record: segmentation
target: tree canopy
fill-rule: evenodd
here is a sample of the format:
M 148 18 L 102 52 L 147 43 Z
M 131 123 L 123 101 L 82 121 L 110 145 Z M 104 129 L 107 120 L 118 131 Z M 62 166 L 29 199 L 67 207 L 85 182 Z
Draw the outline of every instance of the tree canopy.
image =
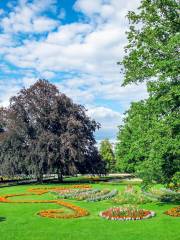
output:
M 135 172 L 145 180 L 150 182 L 154 181 L 161 182 L 169 182 L 180 169 L 180 103 L 179 64 L 178 52 L 179 46 L 179 8 L 178 1 L 172 0 L 142 0 L 139 8 L 138 13 L 133 12 L 129 12 L 128 17 L 130 22 L 130 26 L 128 34 L 128 44 L 125 49 L 126 53 L 122 63 L 124 68 L 125 77 L 123 85 L 147 81 L 147 90 L 149 94 L 148 99 L 131 104 L 130 108 L 126 113 L 124 120 L 124 125 L 120 126 L 118 136 L 118 143 L 116 147 L 116 157 L 118 162 L 118 166 L 121 171 Z
M 94 132 L 100 125 L 86 115 L 86 111 L 84 107 L 75 103 L 64 94 L 59 92 L 55 85 L 51 84 L 45 80 L 40 80 L 27 89 L 23 89 L 15 96 L 11 98 L 9 107 L 1 111 L 1 120 L 3 114 L 4 123 L 6 127 L 6 136 L 4 140 L 0 142 L 1 154 L 0 153 L 1 167 L 1 171 L 12 174 L 17 173 L 26 173 L 35 174 L 41 181 L 43 173 L 57 173 L 60 177 L 63 174 L 73 174 L 81 172 L 85 173 L 90 172 L 98 173 L 103 171 L 103 164 L 95 146 Z
M 115 158 L 112 145 L 108 139 L 105 139 L 101 141 L 100 146 L 99 153 L 100 151 L 101 158 L 105 161 L 107 170 L 109 172 L 113 172 L 115 169 Z
M 179 26 L 180 22 L 179 13 L 180 8 L 178 0 L 142 0 L 139 8 L 137 13 L 133 12 L 129 12 L 128 17 L 130 24 L 129 31 L 127 34 L 128 40 L 128 44 L 125 49 L 126 54 L 123 60 L 124 69 L 125 77 L 124 81 L 124 85 L 135 82 L 142 82 L 147 79 L 148 81 L 153 79 L 178 81 L 178 77 L 180 61 L 178 56 L 179 48 L 180 37 Z

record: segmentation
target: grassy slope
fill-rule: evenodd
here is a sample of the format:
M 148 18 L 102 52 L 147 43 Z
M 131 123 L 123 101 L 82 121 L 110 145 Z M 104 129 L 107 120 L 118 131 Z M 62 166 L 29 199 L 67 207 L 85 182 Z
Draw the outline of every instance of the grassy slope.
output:
M 95 203 L 91 203 L 75 201 L 69 201 L 89 210 L 90 216 L 77 219 L 66 219 L 68 220 L 41 218 L 35 214 L 39 211 L 45 209 L 60 208 L 53 204 L 8 204 L 0 203 L 0 217 L 5 217 L 4 221 L 0 219 L 0 239 L 3 240 L 74 240 L 81 240 L 178 240 L 180 233 L 180 219 L 167 216 L 163 214 L 164 211 L 174 206 L 170 204 L 147 204 L 143 206 L 146 209 L 153 210 L 158 214 L 154 218 L 142 221 L 131 221 L 127 222 L 115 221 L 110 221 L 103 219 L 98 216 L 99 212 L 112 206 L 113 204 L 110 200 Z M 18 193 L 25 193 L 28 188 L 37 187 L 43 187 L 47 185 L 39 186 L 27 185 L 29 186 L 21 186 L 2 188 L 0 190 L 0 195 Z M 115 188 L 119 189 L 124 187 L 119 185 L 113 185 L 93 184 L 93 187 L 104 188 Z M 29 197 L 25 198 L 40 199 L 52 199 L 55 197 L 50 194 L 34 197 Z

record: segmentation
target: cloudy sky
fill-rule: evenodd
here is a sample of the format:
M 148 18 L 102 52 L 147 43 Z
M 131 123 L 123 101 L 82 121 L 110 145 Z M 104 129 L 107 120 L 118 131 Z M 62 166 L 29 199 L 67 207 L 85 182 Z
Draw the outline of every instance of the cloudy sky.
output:
M 38 78 L 45 78 L 57 85 L 60 91 L 66 94 L 76 102 L 85 105 L 90 116 L 100 122 L 102 127 L 96 134 L 97 141 L 104 138 L 115 139 L 117 131 L 117 126 L 122 123 L 123 113 L 129 106 L 130 102 L 145 98 L 147 95 L 145 85 L 133 85 L 125 87 L 120 87 L 124 77 L 120 73 L 120 68 L 116 63 L 122 59 L 124 52 L 123 48 L 127 43 L 125 32 L 128 30 L 128 20 L 125 16 L 129 10 L 136 10 L 139 4 L 140 0 L 34 0 L 30 1 L 26 0 L 0 0 L 0 104 L 6 106 L 10 97 L 18 92 L 20 88 L 29 86 L 35 82 Z

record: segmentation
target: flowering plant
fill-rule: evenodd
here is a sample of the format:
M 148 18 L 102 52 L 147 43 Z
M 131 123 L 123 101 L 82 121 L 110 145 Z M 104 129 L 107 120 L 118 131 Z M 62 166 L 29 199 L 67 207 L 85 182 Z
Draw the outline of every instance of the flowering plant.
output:
M 127 206 L 125 207 L 114 207 L 102 212 L 100 212 L 100 216 L 109 220 L 140 220 L 149 218 L 154 216 L 156 214 L 152 211 L 141 209 L 136 208 L 138 207 L 132 206 Z
M 165 212 L 163 212 L 167 215 L 175 217 L 180 217 L 180 206 L 173 208 Z

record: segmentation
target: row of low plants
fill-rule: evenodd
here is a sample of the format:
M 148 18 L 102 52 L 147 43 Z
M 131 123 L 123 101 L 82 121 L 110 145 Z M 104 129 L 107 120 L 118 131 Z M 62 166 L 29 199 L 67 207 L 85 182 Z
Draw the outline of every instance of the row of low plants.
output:
M 88 194 L 92 194 L 101 191 L 97 189 L 66 189 L 68 190 L 53 191 L 52 193 L 58 196 L 58 198 L 69 199 L 75 199 L 80 198 L 80 197 L 85 195 L 86 197 Z
M 102 193 L 103 194 L 99 195 L 91 196 L 85 200 L 92 202 L 100 201 L 110 199 L 114 197 L 114 196 L 118 194 L 118 191 L 115 189 L 112 190 L 107 192 L 104 192 L 104 194 L 102 190 Z
M 159 189 L 153 188 L 148 189 L 150 190 L 145 190 L 143 189 L 142 191 L 145 197 L 146 196 L 148 198 L 153 200 L 153 199 L 160 202 L 180 202 L 180 193 L 177 189 L 177 191 L 172 191 L 174 190 L 163 188 Z
M 117 195 L 118 191 L 116 189 L 112 190 L 106 189 L 101 190 L 99 189 L 92 189 L 76 190 L 72 189 L 67 192 L 64 193 L 63 191 L 55 191 L 56 195 L 57 193 L 58 198 L 70 199 L 81 200 L 85 200 L 91 202 L 100 201 L 112 198 L 116 195 Z

